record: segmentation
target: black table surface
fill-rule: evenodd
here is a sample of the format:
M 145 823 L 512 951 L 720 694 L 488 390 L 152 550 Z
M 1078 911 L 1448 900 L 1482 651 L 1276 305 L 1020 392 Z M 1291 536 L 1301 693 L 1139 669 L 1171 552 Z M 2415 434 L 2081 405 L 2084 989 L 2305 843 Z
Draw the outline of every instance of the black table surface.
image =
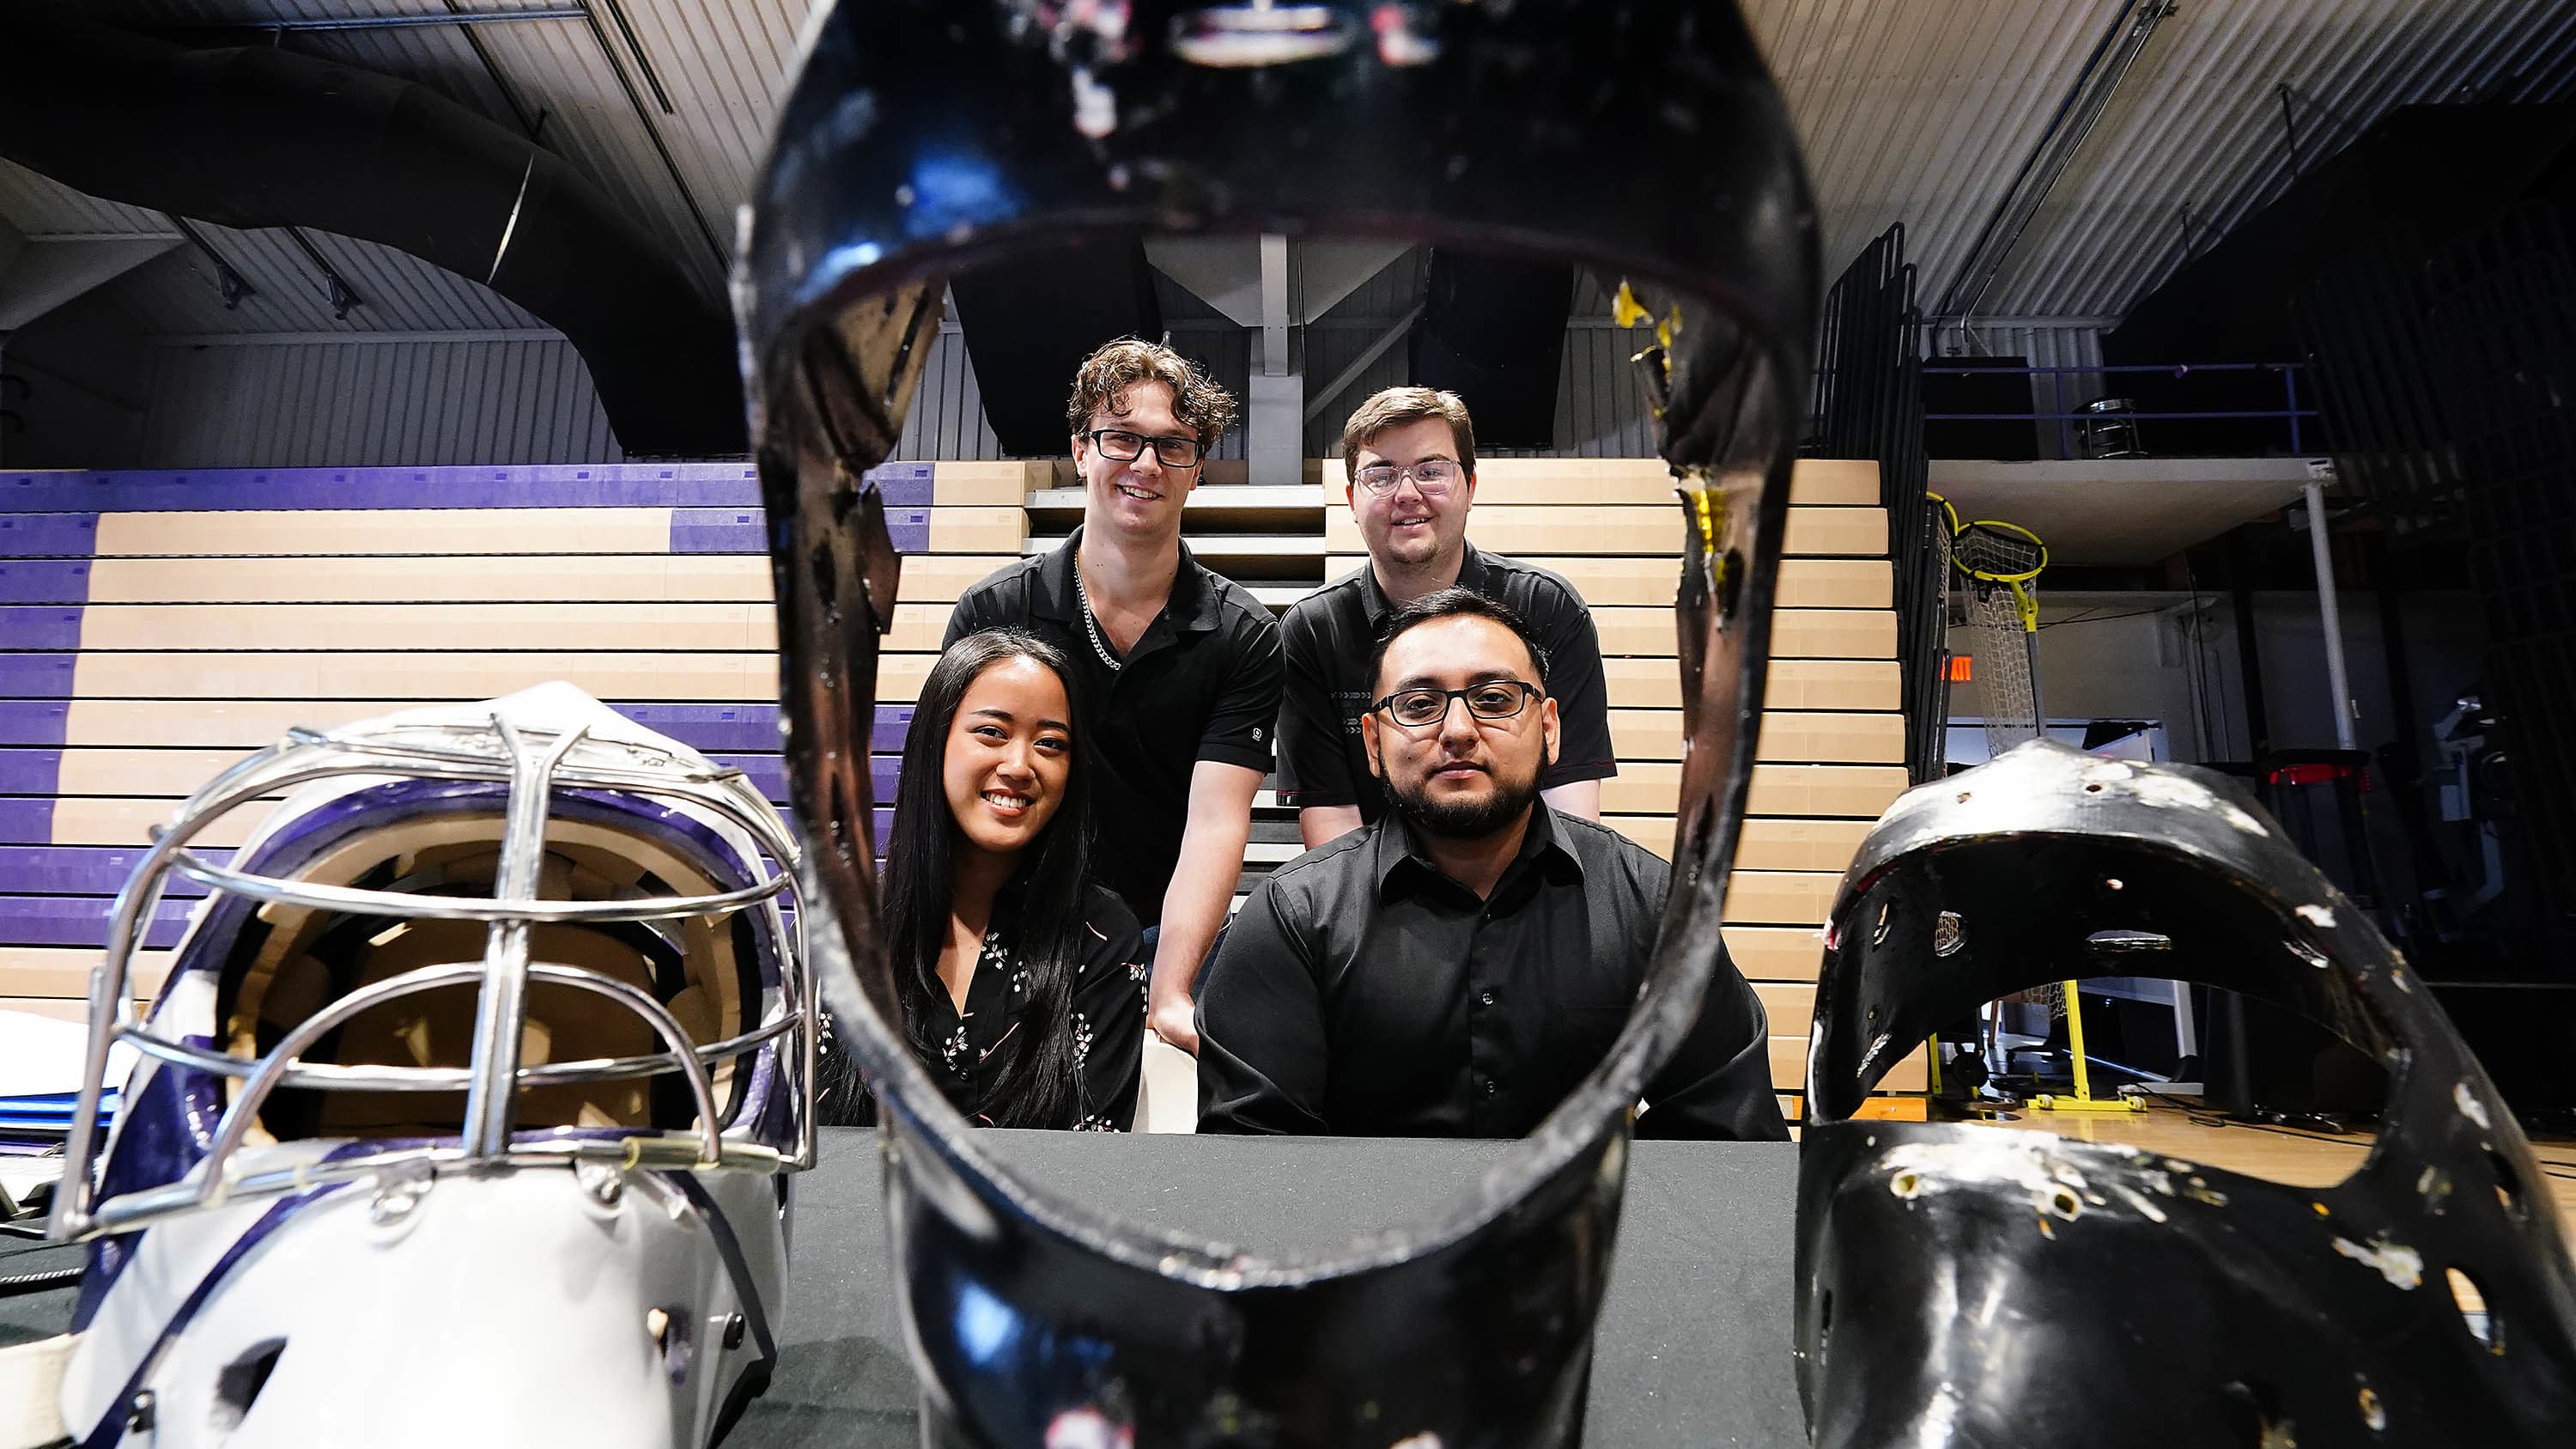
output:
M 1792 1232 L 1797 1149 L 1788 1143 L 1638 1143 L 1634 1146 L 1609 1295 L 1598 1330 L 1585 1440 L 1593 1446 L 1804 1445 L 1792 1373 Z M 1326 1250 L 1363 1231 L 1421 1218 L 1504 1149 L 1507 1143 L 1354 1139 L 1247 1139 L 1009 1132 L 989 1138 L 1029 1180 L 1143 1223 L 1221 1239 L 1251 1251 Z M 826 1131 L 819 1167 L 796 1182 L 788 1295 L 777 1319 L 782 1354 L 770 1390 L 747 1411 L 727 1445 L 917 1449 L 916 1389 L 891 1309 L 875 1144 L 864 1129 Z M 0 1345 L 62 1331 L 73 1297 L 69 1289 L 0 1300 Z M 0 1276 L 77 1260 L 50 1253 L 10 1259 Z

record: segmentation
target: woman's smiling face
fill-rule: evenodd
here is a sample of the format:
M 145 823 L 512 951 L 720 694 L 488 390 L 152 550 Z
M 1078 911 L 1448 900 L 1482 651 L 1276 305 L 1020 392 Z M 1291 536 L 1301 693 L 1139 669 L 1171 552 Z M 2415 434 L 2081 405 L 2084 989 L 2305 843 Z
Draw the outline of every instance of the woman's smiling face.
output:
M 1061 804 L 1070 770 L 1073 741 L 1071 712 L 1064 684 L 1053 671 L 1027 656 L 1013 656 L 986 666 L 967 686 L 950 729 L 944 755 L 943 782 L 948 805 L 966 846 L 995 855 L 1015 854 L 1035 840 Z

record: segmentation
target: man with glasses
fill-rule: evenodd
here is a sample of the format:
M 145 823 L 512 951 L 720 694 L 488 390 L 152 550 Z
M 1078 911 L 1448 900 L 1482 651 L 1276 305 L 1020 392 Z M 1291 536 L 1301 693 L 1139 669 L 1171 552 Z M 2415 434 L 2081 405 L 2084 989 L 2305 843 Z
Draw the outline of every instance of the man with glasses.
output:
M 1369 696 L 1362 666 L 1389 609 L 1442 588 L 1462 585 L 1500 601 L 1524 619 L 1550 658 L 1563 745 L 1540 783 L 1548 802 L 1561 813 L 1600 818 L 1600 780 L 1616 774 L 1597 630 L 1581 597 L 1563 577 L 1468 545 L 1464 534 L 1475 487 L 1474 434 L 1468 411 L 1457 394 L 1400 386 L 1372 395 L 1347 420 L 1342 441 L 1349 504 L 1370 557 L 1368 565 L 1293 606 L 1281 621 L 1286 678 L 1279 729 L 1279 799 L 1298 809 L 1301 837 L 1309 849 L 1379 818 L 1385 803 L 1368 778 L 1360 731 Z
M 1642 987 L 1669 888 L 1669 866 L 1616 832 L 1550 808 L 1538 786 L 1561 741 L 1560 709 L 1549 693 L 1550 661 L 1514 611 L 1469 588 L 1446 588 L 1391 609 L 1367 668 L 1373 697 L 1360 722 L 1363 747 L 1390 807 L 1387 815 L 1283 866 L 1254 890 L 1225 936 L 1200 998 L 1200 1132 L 1504 1137 L 1525 1135 L 1598 1064 L 1623 1028 Z M 1778 1139 L 1787 1136 L 1770 1077 L 1766 1013 L 1749 985 L 1722 959 L 1697 1022 L 1648 1089 L 1638 1135 Z
M 1081 731 L 1102 774 L 1094 786 L 1094 876 L 1121 895 L 1146 929 L 1154 957 L 1148 994 L 1150 1026 L 1171 1044 L 1195 1052 L 1192 980 L 1226 918 L 1249 836 L 1251 803 L 1270 764 L 1281 686 L 1278 630 L 1268 610 L 1243 587 L 1198 565 L 1180 539 L 1184 503 L 1235 410 L 1230 395 L 1171 348 L 1126 338 L 1100 347 L 1079 369 L 1068 406 L 1074 461 L 1086 491 L 1083 523 L 1060 548 L 993 573 L 960 596 L 942 648 L 979 629 L 1012 624 L 1052 638 L 1075 663 Z

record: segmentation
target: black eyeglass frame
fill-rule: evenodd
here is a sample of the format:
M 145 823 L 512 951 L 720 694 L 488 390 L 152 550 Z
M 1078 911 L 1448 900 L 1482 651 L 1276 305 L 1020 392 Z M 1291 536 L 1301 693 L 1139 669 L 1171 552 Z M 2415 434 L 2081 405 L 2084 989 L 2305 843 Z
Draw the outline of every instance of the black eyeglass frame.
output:
M 1205 462 L 1205 447 L 1199 440 L 1172 435 L 1146 435 L 1126 429 L 1101 428 L 1089 430 L 1081 435 L 1090 446 L 1112 461 L 1128 462 L 1137 461 L 1150 446 L 1161 466 L 1184 470 L 1197 468 Z M 1101 441 L 1110 433 L 1138 439 L 1137 451 L 1122 456 Z M 1192 453 L 1188 462 L 1173 462 L 1165 453 L 1164 444 L 1185 445 Z
M 1428 728 L 1447 719 L 1451 701 L 1465 703 L 1471 718 L 1487 722 L 1499 722 L 1521 718 L 1532 705 L 1548 698 L 1543 688 L 1525 681 L 1507 678 L 1488 680 L 1458 689 L 1409 688 L 1393 692 L 1370 705 L 1370 713 L 1383 713 L 1394 727 L 1410 731 Z M 1436 717 L 1408 725 L 1396 717 L 1392 708 L 1394 701 L 1404 695 L 1443 695 L 1442 709 Z M 1520 701 L 1508 715 L 1490 715 L 1479 712 L 1467 697 L 1476 691 L 1507 686 L 1520 690 Z
M 1471 470 L 1461 460 L 1446 458 L 1427 458 L 1410 465 L 1401 465 L 1383 461 L 1360 468 L 1352 474 L 1353 481 L 1359 488 L 1375 497 L 1390 497 L 1400 489 L 1405 479 L 1411 478 L 1419 490 L 1425 482 L 1418 469 L 1435 465 L 1457 470 L 1457 477 L 1439 485 L 1444 492 L 1463 484 L 1471 475 Z M 1380 469 L 1391 470 L 1394 479 L 1382 489 L 1372 485 L 1368 475 Z

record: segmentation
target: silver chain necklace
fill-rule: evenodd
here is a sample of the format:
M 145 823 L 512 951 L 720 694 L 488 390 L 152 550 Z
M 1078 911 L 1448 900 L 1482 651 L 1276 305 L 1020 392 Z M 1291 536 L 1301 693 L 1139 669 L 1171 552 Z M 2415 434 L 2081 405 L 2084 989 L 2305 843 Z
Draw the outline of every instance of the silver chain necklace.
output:
M 1107 646 L 1094 614 L 1088 603 L 1078 566 L 1074 570 L 1078 601 L 1089 640 L 1096 653 L 1105 666 L 1113 672 L 1121 671 L 1123 664 Z

